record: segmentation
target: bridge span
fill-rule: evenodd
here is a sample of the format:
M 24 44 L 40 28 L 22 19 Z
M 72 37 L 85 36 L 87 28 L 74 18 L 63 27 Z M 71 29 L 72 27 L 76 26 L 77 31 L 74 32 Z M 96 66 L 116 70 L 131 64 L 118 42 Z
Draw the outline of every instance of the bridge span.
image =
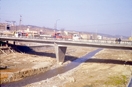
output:
M 115 42 L 116 41 L 112 41 L 98 40 L 80 40 L 76 41 L 68 40 L 58 40 L 52 39 L 54 40 L 39 39 L 23 38 L 7 37 L 0 37 L 0 41 L 6 41 L 8 45 L 8 41 L 12 41 L 14 42 L 14 46 L 16 41 L 29 42 L 42 43 L 48 45 L 54 46 L 55 47 L 55 51 L 57 60 L 57 63 L 63 63 L 65 58 L 65 54 L 66 52 L 67 46 L 80 46 L 93 47 L 104 48 L 119 49 L 132 50 L 132 41 L 126 42 L 127 41 L 122 41 L 120 44 Z

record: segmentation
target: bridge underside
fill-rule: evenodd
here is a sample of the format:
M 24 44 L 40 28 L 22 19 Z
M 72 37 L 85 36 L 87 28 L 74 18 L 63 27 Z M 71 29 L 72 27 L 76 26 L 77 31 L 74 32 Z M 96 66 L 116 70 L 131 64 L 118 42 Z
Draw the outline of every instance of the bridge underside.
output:
M 67 47 L 65 46 L 59 46 L 58 44 L 54 43 L 55 53 L 57 61 L 57 64 L 63 64 L 63 63 L 65 59 L 65 55 Z M 5 41 L 6 45 L 7 48 L 9 43 L 8 41 Z M 14 40 L 13 43 L 14 47 L 16 45 Z

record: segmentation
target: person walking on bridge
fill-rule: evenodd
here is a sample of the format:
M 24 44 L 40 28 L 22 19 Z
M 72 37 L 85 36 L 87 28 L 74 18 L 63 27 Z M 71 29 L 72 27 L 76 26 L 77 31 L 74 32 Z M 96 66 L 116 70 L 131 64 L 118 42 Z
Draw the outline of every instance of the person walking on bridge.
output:
M 121 38 L 118 39 L 119 45 L 121 41 Z

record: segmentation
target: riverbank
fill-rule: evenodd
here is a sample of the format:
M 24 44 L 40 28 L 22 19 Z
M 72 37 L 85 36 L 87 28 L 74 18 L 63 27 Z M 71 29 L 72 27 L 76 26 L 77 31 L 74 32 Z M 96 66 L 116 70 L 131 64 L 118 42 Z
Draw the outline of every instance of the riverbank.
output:
M 55 52 L 53 47 L 41 46 L 43 47 L 33 47 L 29 49 L 28 47 L 24 48 L 25 47 L 19 47 L 19 51 L 21 48 L 21 52 L 22 51 L 26 49 L 26 51 L 29 50 L 31 50 L 30 51 L 26 53 L 22 52 L 21 53 L 15 52 L 6 54 L 1 54 L 1 63 L 2 63 L 7 66 L 7 69 L 2 69 L 0 70 L 1 74 L 0 81 L 2 84 L 5 83 L 16 81 L 20 80 L 26 77 L 42 73 L 50 69 L 52 69 L 61 66 L 56 63 L 56 60 L 54 52 Z M 66 54 L 66 58 L 64 64 L 62 65 L 65 65 L 78 58 L 95 49 L 96 48 L 87 48 L 77 47 L 79 48 L 73 47 L 68 47 Z
M 128 84 L 130 77 L 131 79 L 132 73 L 132 51 L 130 50 L 120 50 L 108 49 L 104 49 L 98 53 L 90 59 L 83 63 L 82 63 L 77 67 L 73 69 L 62 74 L 58 74 L 58 75 L 53 77 L 46 80 L 42 80 L 38 82 L 32 83 L 25 86 L 24 87 L 43 87 L 43 86 L 46 87 L 118 87 L 116 86 L 122 87 L 126 87 Z
M 107 49 L 103 49 L 90 59 L 74 68 L 66 72 L 52 77 L 44 80 L 42 79 L 39 81 L 31 83 L 30 82 L 27 84 L 23 86 L 25 87 L 52 87 L 118 87 L 116 86 L 124 87 L 127 85 L 130 78 L 132 74 L 132 51 L 130 50 L 123 50 Z M 18 47 L 23 50 L 18 53 L 18 52 L 9 53 L 0 55 L 1 57 L 1 63 L 3 63 L 9 67 L 6 69 L 1 69 L 0 71 L 1 73 L 0 82 L 5 83 L 16 81 L 20 80 L 26 77 L 42 73 L 52 69 L 54 69 L 58 67 L 65 66 L 73 62 L 77 59 L 88 53 L 97 49 L 98 48 L 80 47 L 68 47 L 67 49 L 65 61 L 63 65 L 58 65 L 56 62 L 55 56 L 54 52 L 55 52 L 53 47 L 41 46 L 43 47 L 26 47 L 26 50 L 22 47 Z M 7 87 L 3 85 L 2 85 L 2 87 Z M 24 53 L 26 52 L 25 51 L 30 51 L 28 52 Z

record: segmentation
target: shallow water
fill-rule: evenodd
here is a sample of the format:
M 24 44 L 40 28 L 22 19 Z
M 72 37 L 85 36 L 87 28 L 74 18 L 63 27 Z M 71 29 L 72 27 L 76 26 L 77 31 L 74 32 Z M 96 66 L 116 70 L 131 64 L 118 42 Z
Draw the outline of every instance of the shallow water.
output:
M 42 80 L 46 80 L 48 78 L 52 78 L 50 77 L 57 76 L 59 74 L 61 74 L 73 69 L 74 68 L 81 64 L 83 62 L 84 62 L 92 57 L 97 53 L 103 49 L 98 49 L 96 50 L 91 52 L 84 56 L 73 61 L 69 64 L 68 65 L 57 68 L 47 71 L 47 72 L 32 76 L 33 77 L 27 77 L 19 81 L 9 83 L 3 84 L 2 83 L 1 87 L 19 87 L 24 86 L 28 84 L 35 83 L 33 82 L 38 82 Z

